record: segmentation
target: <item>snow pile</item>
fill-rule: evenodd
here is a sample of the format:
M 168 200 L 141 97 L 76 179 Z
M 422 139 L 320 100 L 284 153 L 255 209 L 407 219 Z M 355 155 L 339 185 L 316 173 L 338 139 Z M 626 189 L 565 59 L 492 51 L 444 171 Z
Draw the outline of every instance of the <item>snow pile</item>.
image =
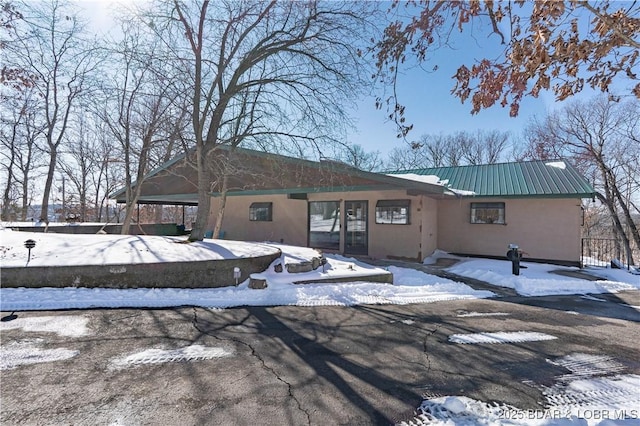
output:
M 485 344 L 508 343 L 518 343 L 530 341 L 541 341 L 558 339 L 554 336 L 537 332 L 531 332 L 520 331 L 516 332 L 489 332 L 465 334 L 457 334 L 449 336 L 449 341 L 461 344 Z
M 350 306 L 362 304 L 397 304 L 426 303 L 447 300 L 485 298 L 493 296 L 492 292 L 475 290 L 463 284 L 444 279 L 435 280 L 433 276 L 412 270 L 407 270 L 408 285 L 402 284 L 404 275 L 400 267 L 394 271 L 397 284 L 366 283 L 362 282 L 327 284 L 329 283 L 296 285 L 289 283 L 270 283 L 265 290 L 253 290 L 248 287 L 248 282 L 244 282 L 237 287 L 229 287 L 205 289 L 118 289 L 90 288 L 43 288 L 37 289 L 15 288 L 3 288 L 0 303 L 0 310 L 9 311 L 72 309 L 95 308 L 114 308 L 195 306 L 209 308 L 227 308 L 241 306 L 281 306 L 286 305 L 309 306 Z M 419 275 L 423 277 L 423 284 L 418 283 Z
M 14 342 L 7 345 L 3 345 L 0 351 L 0 370 L 11 369 L 23 365 L 27 365 L 46 362 L 60 361 L 72 358 L 78 355 L 79 351 L 62 348 L 50 349 L 42 349 L 43 342 L 42 338 L 31 341 Z
M 438 264 L 441 259 L 448 260 L 452 261 L 452 263 L 459 261 L 466 259 L 465 258 L 453 255 L 449 253 L 442 250 L 436 249 L 431 255 L 427 257 L 423 260 L 423 264 L 428 265 L 434 265 Z
M 446 270 L 461 276 L 478 279 L 495 285 L 514 289 L 522 296 L 537 296 L 571 294 L 584 294 L 613 293 L 625 290 L 635 290 L 640 289 L 640 276 L 631 274 L 626 271 L 615 271 L 598 268 L 593 268 L 585 270 L 591 275 L 602 276 L 603 280 L 593 281 L 567 276 L 559 275 L 554 271 L 580 271 L 580 268 L 562 267 L 553 265 L 525 262 L 521 263 L 520 276 L 513 275 L 511 262 L 507 261 L 484 259 L 464 259 Z
M 232 356 L 234 351 L 219 347 L 206 347 L 198 344 L 176 349 L 150 349 L 132 354 L 112 360 L 111 364 L 112 368 L 122 368 L 134 365 L 149 364 L 155 364 L 171 362 L 182 362 L 204 360 Z
M 300 306 L 427 303 L 436 301 L 492 297 L 492 292 L 475 290 L 464 284 L 411 269 L 390 266 L 387 270 L 394 275 L 394 285 L 366 282 L 366 276 L 380 274 L 386 271 L 356 260 L 336 255 L 326 255 L 327 264 L 310 273 L 290 274 L 285 269 L 280 273 L 274 272 L 275 263 L 285 264 L 309 260 L 320 255 L 316 250 L 270 243 L 252 243 L 221 240 L 207 240 L 187 244 L 184 237 L 127 236 L 113 235 L 80 235 L 18 232 L 0 229 L 0 260 L 3 266 L 25 266 L 27 251 L 24 246 L 24 240 L 34 239 L 36 243 L 29 265 L 51 266 L 211 260 L 280 253 L 281 257 L 264 272 L 252 276 L 266 279 L 268 286 L 265 290 L 248 289 L 248 281 L 234 287 L 191 289 L 134 289 L 74 288 L 70 282 L 66 288 L 0 288 L 0 310 L 5 311 L 97 308 L 197 306 L 211 308 L 225 308 L 237 306 L 257 306 L 296 305 Z M 557 294 L 579 294 L 613 292 L 640 288 L 640 276 L 621 271 L 598 269 L 589 273 L 602 275 L 604 280 L 591 281 L 554 274 L 554 270 L 574 271 L 578 269 L 523 262 L 520 276 L 511 275 L 511 263 L 507 261 L 459 258 L 437 250 L 433 255 L 425 260 L 425 264 L 438 264 L 445 260 L 457 261 L 448 270 L 459 275 L 478 279 L 494 285 L 513 288 L 523 296 L 535 296 Z M 292 284 L 301 281 L 321 279 L 340 278 L 348 282 L 337 284 Z
M 578 353 L 574 353 L 555 360 L 546 360 L 551 364 L 563 367 L 572 372 L 559 377 L 559 381 L 566 382 L 573 380 L 600 375 L 607 375 L 623 371 L 625 367 L 621 364 L 608 356 Z
M 442 179 L 436 175 L 422 175 L 411 173 L 405 173 L 403 174 L 388 174 L 388 176 L 424 183 L 441 186 L 445 187 L 446 189 L 459 196 L 472 196 L 476 194 L 474 191 L 452 188 L 449 184 L 449 179 Z
M 338 255 L 331 255 L 325 256 L 326 264 L 315 269 L 309 272 L 297 273 L 289 273 L 285 265 L 298 264 L 302 262 L 312 262 L 312 258 L 318 258 L 322 256 L 320 252 L 311 248 L 291 246 L 273 243 L 265 243 L 281 251 L 281 256 L 272 263 L 264 272 L 251 274 L 251 278 L 266 280 L 268 285 L 277 284 L 289 284 L 297 282 L 305 282 L 341 278 L 339 279 L 352 278 L 359 280 L 366 280 L 366 276 L 386 274 L 386 270 L 364 263 L 352 258 L 348 258 Z M 274 267 L 279 264 L 282 265 L 282 272 L 276 273 Z
M 487 403 L 462 396 L 447 396 L 424 400 L 418 410 L 416 417 L 400 424 L 406 426 L 439 425 L 489 425 L 493 426 L 514 425 L 560 426 L 569 425 L 594 426 L 625 426 L 638 425 L 640 421 L 640 375 L 619 374 L 625 367 L 608 357 L 596 355 L 575 353 L 547 362 L 567 368 L 572 373 L 559 376 L 551 387 L 528 383 L 540 389 L 545 397 L 546 403 L 539 409 L 521 409 L 507 404 Z
M 102 308 L 117 308 L 195 306 L 210 308 L 226 308 L 240 306 L 264 306 L 295 305 L 302 306 L 429 303 L 434 301 L 492 297 L 492 292 L 475 290 L 464 284 L 427 274 L 413 269 L 389 267 L 394 276 L 394 285 L 366 282 L 366 276 L 379 274 L 387 271 L 353 259 L 337 255 L 326 255 L 327 264 L 311 272 L 291 274 L 284 269 L 279 274 L 274 271 L 275 264 L 299 263 L 320 256 L 320 252 L 309 248 L 267 243 L 252 243 L 214 240 L 185 244 L 182 237 L 158 237 L 98 235 L 42 234 L 4 230 L 0 232 L 2 251 L 0 258 L 3 264 L 24 266 L 26 251 L 23 246 L 24 239 L 38 239 L 30 264 L 72 265 L 152 262 L 163 260 L 197 261 L 280 252 L 281 256 L 265 271 L 251 277 L 266 279 L 268 287 L 262 290 L 249 289 L 248 280 L 235 287 L 188 289 L 175 288 L 157 289 L 74 288 L 71 283 L 66 288 L 1 288 L 0 310 L 8 311 Z M 349 279 L 353 282 L 334 284 L 325 283 L 297 285 L 292 283 L 299 281 L 333 278 Z
M 402 174 L 388 174 L 387 176 L 409 180 L 417 182 L 425 183 L 434 185 L 445 186 L 447 185 L 449 181 L 440 179 L 440 177 L 436 175 L 421 175 L 413 173 L 404 173 Z
M 476 426 L 480 425 L 491 426 L 570 426 L 630 426 L 639 424 L 640 412 L 637 408 L 630 409 L 628 400 L 623 406 L 628 408 L 615 408 L 619 405 L 606 403 L 593 406 L 572 407 L 568 406 L 551 406 L 547 408 L 533 409 L 522 409 L 506 404 L 487 403 L 463 396 L 446 396 L 423 401 L 415 418 L 398 424 L 404 426 Z M 637 376 L 614 377 L 607 382 L 618 383 L 623 389 L 639 385 Z M 584 381 L 583 386 L 591 388 L 597 393 L 609 385 L 601 380 Z
M 87 326 L 88 320 L 87 318 L 75 316 L 43 316 L 39 317 L 16 318 L 10 321 L 4 321 L 0 322 L 0 331 L 12 329 L 21 329 L 26 332 L 42 332 L 55 333 L 60 336 L 73 337 L 79 337 L 89 334 Z
M 640 375 L 618 375 L 610 377 L 598 377 L 574 380 L 568 383 L 557 384 L 544 391 L 544 395 L 552 408 L 581 417 L 579 413 L 584 413 L 584 417 L 593 412 L 603 411 L 623 413 L 630 417 L 635 416 L 636 425 L 640 420 L 640 409 L 631 410 L 627 407 L 640 407 L 640 397 L 638 393 L 640 386 Z

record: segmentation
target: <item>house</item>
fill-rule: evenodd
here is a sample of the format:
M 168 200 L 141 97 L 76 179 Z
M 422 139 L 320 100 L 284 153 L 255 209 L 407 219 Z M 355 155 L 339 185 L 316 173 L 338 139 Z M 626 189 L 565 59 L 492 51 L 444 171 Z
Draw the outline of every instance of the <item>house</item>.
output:
M 517 244 L 525 253 L 525 259 L 579 266 L 581 254 L 582 199 L 594 197 L 594 188 L 566 161 L 536 161 L 473 166 L 447 167 L 380 173 L 366 172 L 335 161 L 310 161 L 252 150 L 219 148 L 210 163 L 225 169 L 228 177 L 227 197 L 222 228 L 226 239 L 250 241 L 270 241 L 317 248 L 325 251 L 380 258 L 421 260 L 437 249 L 461 255 L 505 258 L 509 244 Z M 139 203 L 197 205 L 197 173 L 184 154 L 155 170 L 143 181 Z M 219 207 L 222 176 L 218 174 L 211 187 L 212 205 L 208 224 L 213 228 Z M 119 202 L 124 202 L 124 189 L 111 196 Z

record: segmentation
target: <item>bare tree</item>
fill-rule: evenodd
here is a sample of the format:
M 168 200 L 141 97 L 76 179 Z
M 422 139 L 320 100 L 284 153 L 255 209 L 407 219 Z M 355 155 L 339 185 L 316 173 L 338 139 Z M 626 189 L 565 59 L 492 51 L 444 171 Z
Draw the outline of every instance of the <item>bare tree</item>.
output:
M 2 34 L 0 41 L 0 51 L 7 48 L 7 46 L 21 36 L 17 30 L 19 25 L 24 18 L 22 14 L 14 4 L 7 1 L 0 1 L 0 34 Z M 19 92 L 27 88 L 33 87 L 36 77 L 31 71 L 20 64 L 13 63 L 3 60 L 0 71 L 0 83 L 3 86 Z M 5 95 L 3 94 L 3 100 Z
M 422 148 L 425 152 L 429 167 L 436 167 L 457 166 L 461 163 L 462 157 L 462 150 L 456 146 L 456 136 L 453 136 L 440 134 L 438 135 L 423 135 L 420 140 L 421 140 Z
M 638 193 L 638 159 L 640 155 L 640 144 L 637 139 L 640 129 L 638 119 L 640 115 L 640 101 L 631 101 L 623 103 L 614 102 L 606 97 L 599 97 L 587 102 L 573 102 L 560 110 L 551 114 L 543 120 L 533 122 L 526 131 L 530 136 L 528 155 L 533 158 L 569 158 L 587 175 L 591 177 L 598 190 L 598 198 L 607 208 L 614 225 L 614 231 L 622 240 L 626 251 L 631 256 L 631 243 L 640 248 L 640 234 L 632 216 L 632 200 Z
M 367 152 L 361 145 L 356 144 L 345 147 L 338 156 L 339 160 L 358 169 L 366 171 L 380 171 L 383 167 L 384 164 L 379 151 Z
M 92 130 L 91 115 L 87 113 L 78 113 L 77 118 L 66 135 L 69 140 L 66 144 L 66 149 L 60 153 L 59 167 L 62 173 L 70 184 L 72 191 L 68 191 L 66 195 L 74 194 L 72 198 L 63 201 L 68 207 L 73 201 L 73 212 L 81 222 L 87 221 L 88 209 L 92 203 L 89 194 L 93 191 L 91 175 L 99 166 L 101 160 L 94 155 L 98 148 L 95 134 Z
M 4 106 L 0 120 L 0 143 L 3 148 L 0 154 L 2 167 L 6 172 L 6 181 L 4 186 L 2 204 L 2 217 L 4 221 L 13 218 L 25 220 L 34 195 L 32 190 L 40 169 L 43 164 L 41 151 L 36 146 L 37 139 L 41 136 L 44 129 L 36 119 L 39 115 L 38 106 L 38 99 L 34 96 L 33 89 L 23 88 L 13 96 L 3 96 Z
M 20 19 L 15 25 L 15 32 L 18 36 L 6 43 L 10 67 L 24 70 L 33 76 L 33 84 L 43 106 L 40 119 L 44 126 L 44 143 L 43 150 L 47 152 L 49 163 L 43 190 L 43 198 L 40 219 L 48 222 L 49 200 L 58 161 L 58 152 L 69 126 L 69 122 L 74 105 L 87 88 L 89 77 L 96 65 L 96 58 L 93 51 L 83 37 L 84 27 L 76 12 L 72 11 L 69 5 L 58 0 L 44 2 L 19 4 Z
M 418 141 L 402 148 L 397 148 L 392 151 L 387 168 L 396 170 L 403 169 L 427 168 L 434 167 L 447 167 L 465 165 L 493 164 L 500 161 L 504 158 L 509 138 L 509 132 L 479 130 L 473 133 L 467 132 L 458 132 L 451 135 L 440 134 L 436 135 L 422 135 Z
M 322 153 L 322 144 L 331 140 L 346 120 L 345 105 L 352 103 L 357 86 L 363 80 L 361 54 L 355 35 L 367 33 L 360 31 L 370 15 L 364 12 L 370 7 L 365 3 L 336 3 L 256 1 L 239 2 L 229 1 L 176 1 L 155 3 L 152 27 L 165 40 L 186 40 L 186 49 L 176 49 L 174 59 L 191 78 L 190 96 L 192 133 L 195 139 L 195 155 L 198 174 L 198 214 L 189 240 L 199 240 L 203 238 L 211 206 L 210 192 L 215 181 L 210 165 L 218 147 L 222 145 L 236 146 L 247 143 L 276 143 L 307 144 Z M 249 109 L 242 107 L 242 101 L 249 97 L 256 105 Z M 247 114 L 241 126 L 236 127 L 238 114 Z M 241 134 L 233 134 L 234 128 L 243 129 Z
M 423 148 L 422 142 L 414 142 L 407 146 L 396 147 L 389 153 L 387 162 L 385 168 L 389 170 L 406 170 L 426 167 L 428 163 L 425 151 L 421 148 Z
M 124 180 L 124 173 L 119 166 L 119 158 L 114 158 L 114 153 L 119 151 L 110 135 L 107 126 L 103 123 L 99 123 L 96 129 L 97 134 L 96 141 L 97 146 L 93 153 L 97 167 L 93 170 L 92 177 L 92 182 L 94 190 L 94 205 L 96 209 L 95 217 L 98 222 L 104 221 L 108 222 L 111 221 L 108 196 L 122 186 Z M 119 219 L 119 214 L 115 219 Z
M 479 165 L 482 164 L 493 164 L 499 162 L 503 157 L 509 138 L 509 133 L 495 130 L 491 131 L 485 131 L 479 130 L 474 133 L 462 132 L 454 134 L 454 143 L 451 145 L 452 149 L 461 151 L 461 155 L 465 164 Z
M 176 119 L 183 119 L 184 113 L 174 118 L 172 108 L 175 106 L 173 88 L 170 77 L 162 73 L 162 61 L 155 49 L 159 46 L 151 39 L 145 38 L 145 33 L 140 30 L 137 22 L 123 22 L 123 38 L 110 53 L 116 59 L 114 65 L 119 69 L 119 73 L 113 74 L 103 89 L 106 96 L 106 101 L 98 113 L 112 136 L 118 141 L 124 178 L 126 197 L 125 213 L 121 231 L 124 235 L 129 233 L 141 188 L 141 184 L 149 171 L 158 165 L 158 161 L 173 153 L 173 141 L 166 131 Z M 162 151 L 160 155 L 153 154 L 159 147 Z M 113 154 L 107 164 L 114 162 Z M 169 147 L 164 150 L 160 147 Z

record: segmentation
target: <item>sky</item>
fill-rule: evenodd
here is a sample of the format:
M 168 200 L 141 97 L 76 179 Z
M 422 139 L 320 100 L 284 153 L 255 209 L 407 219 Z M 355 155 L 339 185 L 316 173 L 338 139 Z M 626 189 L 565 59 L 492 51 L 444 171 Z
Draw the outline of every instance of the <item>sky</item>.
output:
M 573 100 L 585 101 L 603 93 L 586 86 L 580 93 L 563 101 L 557 101 L 552 91 L 541 91 L 539 97 L 525 97 L 521 102 L 518 117 L 509 117 L 509 106 L 503 107 L 497 104 L 472 116 L 470 100 L 464 103 L 450 93 L 455 87 L 454 75 L 461 65 L 471 66 L 482 59 L 492 59 L 500 57 L 503 49 L 496 34 L 490 34 L 489 28 L 483 28 L 479 25 L 468 25 L 462 33 L 455 31 L 450 35 L 448 47 L 432 51 L 427 62 L 418 67 L 410 63 L 400 70 L 397 89 L 400 103 L 406 107 L 407 123 L 413 124 L 414 128 L 407 137 L 408 142 L 414 141 L 426 134 L 451 134 L 459 131 L 494 130 L 511 133 L 513 143 L 523 139 L 526 126 L 535 118 L 541 118 L 551 112 L 568 106 Z M 385 119 L 388 115 L 385 110 L 375 110 L 375 95 L 360 101 L 358 109 L 355 113 L 358 121 L 357 129 L 348 137 L 352 142 L 372 150 L 378 150 L 383 154 L 404 143 L 397 138 L 395 124 Z M 635 83 L 621 78 L 613 81 L 610 87 L 611 93 L 628 94 Z M 629 2 L 617 2 L 623 5 Z
M 118 289 L 69 287 L 57 288 L 0 288 L 0 309 L 2 313 L 75 309 L 69 313 L 52 316 L 46 312 L 35 312 L 30 315 L 3 315 L 0 332 L 18 328 L 25 338 L 14 342 L 3 341 L 0 347 L 0 371 L 41 363 L 52 363 L 77 357 L 80 351 L 46 345 L 43 339 L 29 339 L 29 333 L 54 333 L 74 340 L 91 334 L 91 328 L 81 310 L 89 308 L 154 308 L 178 306 L 194 306 L 223 309 L 238 306 L 349 306 L 365 304 L 397 304 L 446 302 L 452 300 L 494 297 L 494 292 L 474 289 L 464 284 L 408 268 L 388 267 L 394 276 L 393 284 L 368 283 L 362 274 L 379 272 L 376 268 L 351 258 L 328 254 L 325 269 L 300 274 L 276 273 L 271 265 L 265 272 L 252 275 L 267 280 L 267 289 L 248 289 L 248 281 L 222 288 L 188 289 Z M 447 395 L 424 400 L 416 411 L 416 417 L 404 425 L 544 425 L 629 426 L 638 424 L 637 390 L 640 385 L 640 375 L 619 373 L 622 369 L 606 370 L 616 361 L 608 357 L 589 354 L 573 353 L 552 362 L 570 370 L 578 366 L 576 374 L 557 377 L 556 383 L 546 388 L 540 411 L 524 410 L 495 401 L 481 401 L 458 395 Z M 183 261 L 242 257 L 260 254 L 277 249 L 282 251 L 282 257 L 273 262 L 287 263 L 319 255 L 313 249 L 269 243 L 245 243 L 222 240 L 206 240 L 189 244 L 174 244 L 180 237 L 60 234 L 19 232 L 0 227 L 0 264 L 4 267 L 72 265 Z M 591 300 L 598 300 L 598 294 L 640 290 L 640 276 L 608 268 L 590 268 L 586 271 L 603 279 L 595 282 L 554 274 L 555 269 L 576 270 L 572 268 L 524 262 L 520 276 L 512 276 L 509 261 L 457 257 L 437 250 L 423 262 L 430 265 L 444 256 L 458 261 L 447 270 L 457 274 L 486 281 L 496 286 L 513 288 L 523 296 L 563 294 L 579 294 Z M 110 368 L 118 369 L 173 362 L 196 362 L 223 357 L 231 357 L 235 354 L 222 348 L 193 344 L 177 349 L 151 347 L 132 353 L 124 353 L 108 361 Z M 451 344 L 474 345 L 506 345 L 559 339 L 551 334 L 531 330 L 499 331 L 453 334 L 447 338 Z M 293 279 L 358 276 L 358 282 L 293 285 Z M 462 312 L 460 317 L 509 316 L 509 312 Z M 605 418 L 592 416 L 596 412 L 629 417 L 614 422 Z M 29 260 L 24 244 L 26 238 L 37 241 Z M 640 306 L 623 305 L 625 309 L 640 310 Z M 600 374 L 585 374 L 587 366 Z
M 459 131 L 494 130 L 510 132 L 514 141 L 520 139 L 528 122 L 535 116 L 540 117 L 566 103 L 556 103 L 552 92 L 543 92 L 539 98 L 527 98 L 522 101 L 518 117 L 509 117 L 509 107 L 504 108 L 498 105 L 474 115 L 470 114 L 471 108 L 469 102 L 463 104 L 451 94 L 454 84 L 452 77 L 460 65 L 470 66 L 477 60 L 487 57 L 491 58 L 499 55 L 501 48 L 495 35 L 491 35 L 484 29 L 477 27 L 471 32 L 465 30 L 463 36 L 453 33 L 450 47 L 434 51 L 434 57 L 422 68 L 410 64 L 401 71 L 398 83 L 399 102 L 406 106 L 407 122 L 415 125 L 405 141 L 396 138 L 397 131 L 394 123 L 388 120 L 388 114 L 385 109 L 375 109 L 376 96 L 383 94 L 383 88 L 376 88 L 373 93 L 358 100 L 352 111 L 355 127 L 348 130 L 346 137 L 350 143 L 360 145 L 368 152 L 378 151 L 384 156 L 397 147 L 401 147 L 425 134 L 449 134 Z M 92 28 L 105 30 L 113 24 L 109 17 L 112 8 L 117 8 L 121 0 L 76 0 L 86 9 Z M 586 88 L 578 98 L 588 98 L 598 93 Z M 437 65 L 437 71 L 428 71 L 433 69 Z

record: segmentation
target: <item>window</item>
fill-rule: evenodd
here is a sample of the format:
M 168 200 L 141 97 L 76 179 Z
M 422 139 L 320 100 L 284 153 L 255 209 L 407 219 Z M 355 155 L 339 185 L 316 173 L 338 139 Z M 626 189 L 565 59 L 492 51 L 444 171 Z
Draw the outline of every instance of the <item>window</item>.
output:
M 376 224 L 410 224 L 410 200 L 379 200 L 376 205 L 375 218 Z
M 340 214 L 340 201 L 319 201 L 317 202 L 309 202 L 309 246 L 311 247 L 338 250 L 340 249 L 340 231 L 341 227 Z
M 505 224 L 505 203 L 471 203 L 471 223 L 480 224 Z
M 250 207 L 250 221 L 272 221 L 272 202 L 253 202 Z

